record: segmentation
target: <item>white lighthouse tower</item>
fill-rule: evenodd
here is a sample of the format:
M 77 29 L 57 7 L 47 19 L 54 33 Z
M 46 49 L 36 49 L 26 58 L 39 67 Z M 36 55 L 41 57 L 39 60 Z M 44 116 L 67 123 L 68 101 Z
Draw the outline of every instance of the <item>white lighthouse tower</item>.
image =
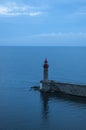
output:
M 48 69 L 49 65 L 48 64 L 48 60 L 46 59 L 44 60 L 43 69 L 43 80 L 40 81 L 40 90 L 46 92 L 50 90 L 50 88 L 48 84 L 49 84 L 48 75 Z
M 44 79 L 42 80 L 47 81 L 48 81 L 48 67 L 49 67 L 47 59 L 45 59 L 43 67 L 44 68 L 43 72 L 44 71 L 43 75 Z

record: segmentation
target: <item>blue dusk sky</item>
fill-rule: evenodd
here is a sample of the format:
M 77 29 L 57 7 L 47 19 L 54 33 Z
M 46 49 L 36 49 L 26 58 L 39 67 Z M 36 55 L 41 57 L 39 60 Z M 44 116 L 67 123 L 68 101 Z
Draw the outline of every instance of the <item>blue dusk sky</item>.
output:
M 34 46 L 38 45 L 43 46 L 43 45 L 52 46 L 66 46 L 64 45 L 73 46 L 86 46 L 86 0 L 0 0 L 0 45 L 2 46 L 7 45 L 5 46 L 10 45 L 14 46 L 15 45 L 22 46 L 20 45 L 26 46 L 27 45 Z

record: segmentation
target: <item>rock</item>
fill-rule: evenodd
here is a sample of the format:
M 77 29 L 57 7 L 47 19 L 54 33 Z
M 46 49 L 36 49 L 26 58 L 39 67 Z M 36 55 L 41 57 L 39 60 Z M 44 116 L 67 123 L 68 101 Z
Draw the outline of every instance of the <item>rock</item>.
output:
M 38 86 L 34 86 L 30 88 L 34 90 L 36 91 L 39 91 L 40 89 L 40 87 Z

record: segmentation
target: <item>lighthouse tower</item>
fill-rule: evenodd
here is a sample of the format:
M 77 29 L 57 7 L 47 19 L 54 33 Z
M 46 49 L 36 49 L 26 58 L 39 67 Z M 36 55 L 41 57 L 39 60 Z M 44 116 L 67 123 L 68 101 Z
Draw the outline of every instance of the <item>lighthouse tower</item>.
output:
M 49 67 L 47 59 L 45 59 L 43 67 L 44 69 L 43 78 L 44 76 L 44 81 L 48 81 L 48 67 Z
M 47 59 L 44 60 L 43 69 L 43 80 L 40 81 L 40 91 L 44 92 L 48 92 L 50 89 L 49 83 L 50 81 L 48 79 L 48 67 L 49 67 Z

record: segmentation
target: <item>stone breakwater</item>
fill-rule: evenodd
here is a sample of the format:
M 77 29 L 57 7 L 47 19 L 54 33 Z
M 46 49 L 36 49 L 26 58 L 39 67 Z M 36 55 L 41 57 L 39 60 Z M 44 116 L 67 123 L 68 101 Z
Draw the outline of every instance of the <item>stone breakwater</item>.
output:
M 42 80 L 40 83 L 40 91 L 45 92 L 61 92 L 67 94 L 73 95 L 86 97 L 86 85 L 81 85 L 66 83 L 57 82 L 50 80 L 46 81 Z

